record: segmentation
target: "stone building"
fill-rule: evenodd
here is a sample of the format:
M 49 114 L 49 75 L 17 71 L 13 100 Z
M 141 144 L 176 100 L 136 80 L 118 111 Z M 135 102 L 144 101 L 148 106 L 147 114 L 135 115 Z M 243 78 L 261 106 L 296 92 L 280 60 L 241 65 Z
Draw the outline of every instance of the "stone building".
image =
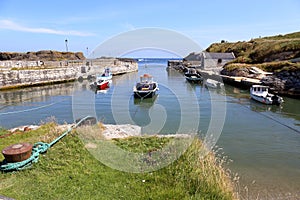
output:
M 199 68 L 205 70 L 213 70 L 211 71 L 222 69 L 222 68 L 227 62 L 231 61 L 236 58 L 235 57 L 233 53 L 219 53 L 201 52 L 197 53 L 193 52 L 183 59 L 187 67 Z
M 184 62 L 186 66 L 196 68 L 200 68 L 201 64 L 201 55 L 203 52 L 198 53 L 194 52 L 191 53 L 183 59 Z
M 236 58 L 235 57 L 233 53 L 217 53 L 201 52 L 201 64 L 200 68 L 205 70 L 209 70 L 220 69 L 227 63 L 232 60 Z

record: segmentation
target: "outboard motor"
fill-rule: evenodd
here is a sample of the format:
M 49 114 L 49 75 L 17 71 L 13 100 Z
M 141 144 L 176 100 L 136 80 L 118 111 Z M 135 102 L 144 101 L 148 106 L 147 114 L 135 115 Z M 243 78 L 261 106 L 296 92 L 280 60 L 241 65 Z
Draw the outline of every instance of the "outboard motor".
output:
M 272 104 L 276 105 L 280 105 L 279 98 L 276 94 L 273 96 L 272 97 Z

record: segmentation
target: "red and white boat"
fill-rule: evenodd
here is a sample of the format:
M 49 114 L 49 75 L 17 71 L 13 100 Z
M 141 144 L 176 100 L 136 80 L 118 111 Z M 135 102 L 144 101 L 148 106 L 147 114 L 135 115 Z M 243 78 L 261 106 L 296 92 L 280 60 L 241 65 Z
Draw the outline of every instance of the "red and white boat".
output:
M 110 87 L 110 85 L 112 81 L 111 78 L 112 80 L 112 73 L 111 73 L 109 68 L 106 68 L 103 74 L 99 75 L 96 76 L 96 80 L 93 84 L 89 85 L 91 86 L 91 88 L 98 90 L 105 90 Z

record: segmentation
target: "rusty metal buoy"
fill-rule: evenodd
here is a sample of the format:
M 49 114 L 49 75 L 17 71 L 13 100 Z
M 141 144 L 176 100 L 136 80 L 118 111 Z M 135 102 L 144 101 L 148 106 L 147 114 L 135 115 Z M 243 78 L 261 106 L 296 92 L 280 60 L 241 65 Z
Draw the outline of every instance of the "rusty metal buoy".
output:
M 24 161 L 24 160 L 28 159 L 31 155 L 33 145 L 32 145 L 29 143 L 17 143 L 19 144 L 14 144 L 5 148 L 2 150 L 2 154 L 3 154 L 7 162 L 11 163 Z

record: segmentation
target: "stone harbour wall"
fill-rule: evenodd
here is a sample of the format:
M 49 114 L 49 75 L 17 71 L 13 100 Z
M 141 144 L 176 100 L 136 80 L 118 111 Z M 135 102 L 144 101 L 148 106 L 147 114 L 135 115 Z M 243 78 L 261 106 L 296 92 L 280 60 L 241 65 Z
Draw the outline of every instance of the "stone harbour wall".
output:
M 46 84 L 47 83 L 62 82 L 71 81 L 75 79 L 77 74 L 79 70 L 78 67 L 74 67 L 70 68 L 63 68 L 53 69 L 31 70 L 1 70 L 0 73 L 0 89 L 10 88 L 15 87 L 29 86 Z
M 133 72 L 138 70 L 138 64 L 135 60 L 131 59 L 125 59 L 112 58 L 108 59 L 96 59 L 92 60 L 78 61 L 48 62 L 43 63 L 42 68 L 40 62 L 24 61 L 2 61 L 0 67 L 0 89 L 8 89 L 12 88 L 33 86 L 40 85 L 63 82 L 71 81 L 75 80 L 79 78 L 88 78 L 89 76 L 93 76 L 97 74 L 102 74 L 105 68 L 109 67 L 114 75 L 126 73 Z M 31 66 L 28 68 L 26 67 Z

